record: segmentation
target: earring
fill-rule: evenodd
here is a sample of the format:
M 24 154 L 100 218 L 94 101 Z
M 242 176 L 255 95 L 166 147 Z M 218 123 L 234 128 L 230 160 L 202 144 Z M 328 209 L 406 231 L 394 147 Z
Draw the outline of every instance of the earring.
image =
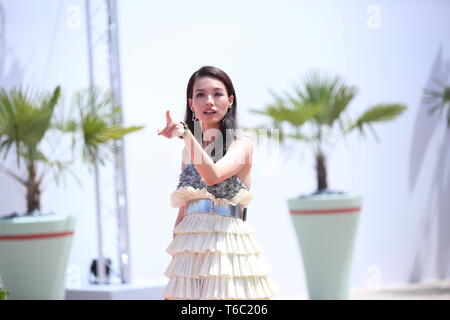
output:
M 198 118 L 194 112 L 192 110 L 192 121 L 197 121 L 198 119 Z

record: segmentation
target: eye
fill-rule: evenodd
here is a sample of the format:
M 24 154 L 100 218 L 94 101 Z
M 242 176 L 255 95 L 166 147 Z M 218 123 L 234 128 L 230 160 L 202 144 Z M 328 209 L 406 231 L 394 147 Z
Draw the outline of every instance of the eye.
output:
M 219 92 L 217 92 L 216 95 L 219 96 L 223 96 L 223 94 Z
M 195 96 L 198 97 L 203 96 L 203 93 L 199 93 Z

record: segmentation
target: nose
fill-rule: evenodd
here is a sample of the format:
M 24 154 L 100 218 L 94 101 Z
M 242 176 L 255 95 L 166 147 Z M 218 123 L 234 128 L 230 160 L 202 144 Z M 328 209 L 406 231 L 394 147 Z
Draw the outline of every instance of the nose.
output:
M 214 105 L 214 101 L 211 95 L 209 94 L 207 97 L 207 99 L 206 104 L 209 105 Z

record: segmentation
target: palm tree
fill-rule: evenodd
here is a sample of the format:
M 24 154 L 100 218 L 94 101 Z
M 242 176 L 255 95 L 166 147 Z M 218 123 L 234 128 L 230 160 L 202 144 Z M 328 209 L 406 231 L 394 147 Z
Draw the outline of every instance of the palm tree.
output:
M 313 71 L 306 76 L 303 86 L 294 85 L 294 93 L 285 93 L 284 98 L 272 92 L 275 99 L 262 110 L 251 110 L 251 112 L 269 117 L 272 121 L 272 126 L 279 130 L 280 145 L 284 145 L 287 140 L 301 141 L 309 144 L 314 151 L 317 182 L 317 193 L 325 193 L 332 192 L 328 189 L 326 157 L 324 146 L 333 145 L 333 140 L 336 136 L 335 130 L 337 126 L 341 137 L 343 137 L 356 129 L 364 136 L 366 128 L 370 128 L 374 134 L 376 139 L 378 139 L 372 127 L 372 123 L 393 120 L 405 111 L 406 106 L 399 104 L 379 104 L 370 108 L 355 120 L 350 120 L 346 114 L 352 101 L 358 93 L 358 89 L 354 86 L 345 84 L 342 78 L 338 76 L 332 77 L 323 76 L 318 71 Z M 251 131 L 257 132 L 261 129 L 270 130 L 269 126 L 259 126 L 254 128 L 246 128 Z M 285 124 L 293 130 L 286 132 Z
M 23 185 L 26 189 L 27 215 L 31 215 L 32 213 L 41 209 L 40 199 L 41 191 L 41 186 L 46 173 L 51 170 L 55 170 L 61 172 L 67 167 L 67 163 L 59 161 L 53 161 L 48 158 L 40 148 L 42 143 L 46 138 L 46 134 L 52 129 L 56 129 L 54 120 L 54 111 L 59 99 L 61 90 L 58 85 L 51 95 L 40 93 L 34 93 L 20 89 L 14 89 L 7 91 L 1 87 L 0 91 L 0 154 L 3 153 L 5 160 L 12 148 L 15 149 L 18 168 L 24 163 L 27 171 L 27 177 L 23 178 L 17 175 L 7 168 L 1 167 L 4 172 Z
M 52 94 L 40 93 L 33 93 L 29 90 L 15 89 L 10 90 L 0 89 L 0 155 L 5 159 L 14 149 L 18 168 L 25 163 L 27 174 L 25 179 L 4 166 L 0 162 L 0 169 L 26 187 L 27 215 L 42 215 L 40 199 L 43 180 L 50 172 L 54 172 L 54 178 L 57 183 L 62 173 L 68 170 L 74 158 L 75 150 L 80 150 L 81 158 L 87 162 L 90 168 L 94 167 L 98 172 L 98 166 L 104 164 L 118 149 L 118 141 L 129 133 L 142 129 L 142 127 L 122 127 L 120 119 L 120 109 L 112 103 L 112 95 L 109 91 L 104 93 L 94 87 L 78 92 L 72 109 L 67 117 L 57 105 L 61 94 L 60 87 L 56 87 Z M 72 161 L 61 161 L 55 153 L 51 151 L 44 154 L 45 147 L 44 140 L 51 146 L 53 137 L 61 138 L 63 136 L 72 136 Z M 98 174 L 96 174 L 97 208 L 97 216 L 100 216 L 99 203 L 99 185 Z M 67 261 L 62 259 L 59 263 L 49 266 L 52 271 L 63 267 Z M 64 250 L 69 248 L 67 244 L 60 247 L 61 254 L 55 256 L 64 257 Z M 99 242 L 99 258 L 102 263 L 101 241 Z M 98 219 L 99 234 L 97 238 L 101 239 L 101 230 L 100 219 Z M 104 274 L 104 266 L 99 264 L 100 275 Z M 37 267 L 32 259 L 29 266 Z M 11 218 L 19 215 L 15 213 L 5 218 Z M 63 288 L 63 284 L 57 283 L 58 288 Z M 50 269 L 40 267 L 41 271 Z M 52 130 L 59 135 L 53 136 Z M 78 111 L 77 115 L 73 115 L 74 111 Z M 57 159 L 51 161 L 50 156 Z
M 112 96 L 110 92 L 101 93 L 99 89 L 93 88 L 77 92 L 75 105 L 79 114 L 79 118 L 60 119 L 55 111 L 62 91 L 58 85 L 51 95 L 43 93 L 33 93 L 29 90 L 15 89 L 10 90 L 0 89 L 0 152 L 5 160 L 12 149 L 15 149 L 18 168 L 24 163 L 27 171 L 27 177 L 23 178 L 2 165 L 1 170 L 26 187 L 27 210 L 26 215 L 30 215 L 41 210 L 40 198 L 43 179 L 48 173 L 53 172 L 53 177 L 57 183 L 62 173 L 69 169 L 70 161 L 50 160 L 41 148 L 42 143 L 49 138 L 50 131 L 55 130 L 61 133 L 71 133 L 73 137 L 72 152 L 81 143 L 82 157 L 88 164 L 90 168 L 103 164 L 116 148 L 116 141 L 122 138 L 129 133 L 142 129 L 142 126 L 124 127 L 120 124 L 120 108 L 112 105 Z M 82 139 L 76 139 L 76 134 L 81 134 Z

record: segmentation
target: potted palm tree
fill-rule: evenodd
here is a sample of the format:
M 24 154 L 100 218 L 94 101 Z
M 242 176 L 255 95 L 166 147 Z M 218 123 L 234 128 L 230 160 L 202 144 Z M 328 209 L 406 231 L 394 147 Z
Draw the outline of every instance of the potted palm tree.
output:
M 52 160 L 46 156 L 41 148 L 42 143 L 49 131 L 54 128 L 53 117 L 60 95 L 60 88 L 56 87 L 52 94 L 35 94 L 18 89 L 6 90 L 0 89 L 0 153 L 6 158 L 14 149 L 18 168 L 24 164 L 27 176 L 23 177 L 2 166 L 4 172 L 25 187 L 27 210 L 23 215 L 15 213 L 5 218 L 0 221 L 0 273 L 4 285 L 12 291 L 11 298 L 26 299 L 55 299 L 62 298 L 64 293 L 64 278 L 75 222 L 73 217 L 66 215 L 52 215 L 41 210 L 40 198 L 42 185 L 47 173 L 52 170 L 60 171 L 67 168 L 67 163 Z
M 248 129 L 256 133 L 262 129 L 267 130 L 275 128 L 279 130 L 279 141 L 281 146 L 285 146 L 287 141 L 303 142 L 308 144 L 314 153 L 317 188 L 313 193 L 299 196 L 287 201 L 301 250 L 308 287 L 309 297 L 313 299 L 347 299 L 349 295 L 350 275 L 354 242 L 362 201 L 362 195 L 339 191 L 334 191 L 328 187 L 327 172 L 327 146 L 333 146 L 341 138 L 357 129 L 364 134 L 367 127 L 373 130 L 372 123 L 393 120 L 407 108 L 400 104 L 378 104 L 368 109 L 357 120 L 352 120 L 345 114 L 357 93 L 357 87 L 345 84 L 340 76 L 331 77 L 325 76 L 316 71 L 307 74 L 303 86 L 295 86 L 293 94 L 287 93 L 283 96 L 273 94 L 274 102 L 266 106 L 264 110 L 251 110 L 252 112 L 269 117 L 272 121 L 272 128 L 264 125 Z
M 40 200 L 43 181 L 47 178 L 58 181 L 61 174 L 69 170 L 72 160 L 61 161 L 52 159 L 44 151 L 43 142 L 50 139 L 51 134 L 80 133 L 89 139 L 74 139 L 74 142 L 83 141 L 82 150 L 97 150 L 102 146 L 110 143 L 139 128 L 123 128 L 118 124 L 111 121 L 118 112 L 94 112 L 87 108 L 96 104 L 80 105 L 80 119 L 70 119 L 65 121 L 57 116 L 56 110 L 61 93 L 60 87 L 56 87 L 52 94 L 35 94 L 19 89 L 5 90 L 0 88 L 0 153 L 4 159 L 14 151 L 19 170 L 24 163 L 27 175 L 23 177 L 2 165 L 2 171 L 25 187 L 27 208 L 26 212 L 12 214 L 0 219 L 0 276 L 5 287 L 12 292 L 10 299 L 64 299 L 64 281 L 75 222 L 74 216 L 60 214 L 56 215 L 42 210 Z M 53 172 L 53 176 L 48 175 Z

